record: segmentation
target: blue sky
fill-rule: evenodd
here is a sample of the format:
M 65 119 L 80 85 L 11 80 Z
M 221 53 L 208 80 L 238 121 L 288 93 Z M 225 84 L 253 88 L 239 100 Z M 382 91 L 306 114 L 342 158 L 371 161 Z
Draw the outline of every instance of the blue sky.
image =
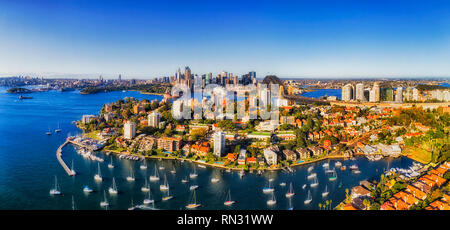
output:
M 113 1 L 78 0 L 70 1 L 49 1 L 34 0 L 26 1 L 0 0 L 0 74 L 31 73 L 90 74 L 94 75 L 115 76 L 120 73 L 126 78 L 138 77 L 147 78 L 173 74 L 178 67 L 190 66 L 194 73 L 219 72 L 223 70 L 238 74 L 255 70 L 259 78 L 269 73 L 284 77 L 379 77 L 450 76 L 450 1 L 364 1 L 323 1 L 319 0 L 303 1 L 222 1 L 218 0 L 204 1 Z

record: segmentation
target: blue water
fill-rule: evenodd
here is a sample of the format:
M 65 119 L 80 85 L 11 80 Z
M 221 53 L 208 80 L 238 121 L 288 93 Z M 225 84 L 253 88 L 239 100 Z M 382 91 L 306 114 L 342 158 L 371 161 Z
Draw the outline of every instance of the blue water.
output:
M 307 97 L 315 98 L 319 98 L 325 96 L 325 95 L 330 96 L 335 96 L 339 99 L 341 99 L 342 94 L 342 90 L 340 89 L 317 89 L 317 90 L 310 92 L 306 92 L 300 95 Z
M 159 189 L 160 182 L 151 183 L 152 195 L 156 202 L 153 208 L 160 209 L 184 209 L 191 195 L 189 185 L 198 184 L 197 201 L 203 205 L 198 209 L 288 209 L 288 201 L 284 195 L 292 181 L 296 195 L 292 199 L 293 209 L 318 209 L 318 204 L 326 201 L 320 196 L 327 184 L 330 193 L 327 199 L 332 199 L 334 205 L 345 198 L 345 188 L 350 188 L 358 184 L 361 180 L 378 177 L 387 166 L 388 160 L 373 162 L 368 161 L 364 158 L 358 158 L 354 161 L 343 161 L 344 165 L 358 164 L 362 173 L 356 176 L 349 171 L 337 171 L 338 179 L 330 183 L 321 166 L 323 162 L 313 164 L 319 180 L 319 186 L 311 189 L 313 201 L 310 205 L 303 205 L 308 189 L 304 190 L 300 186 L 311 181 L 306 180 L 306 170 L 309 165 L 296 167 L 294 173 L 276 172 L 268 172 L 260 176 L 248 173 L 241 179 L 237 173 L 228 173 L 222 170 L 210 168 L 196 168 L 199 176 L 186 184 L 179 182 L 193 171 L 193 164 L 185 162 L 148 160 L 148 170 L 139 169 L 140 162 L 112 158 L 116 167 L 112 169 L 107 168 L 110 158 L 101 153 L 97 155 L 106 159 L 100 164 L 104 180 L 100 183 L 94 182 L 93 176 L 97 170 L 97 163 L 83 158 L 74 151 L 74 146 L 68 145 L 63 150 L 63 158 L 69 165 L 73 159 L 78 175 L 69 178 L 56 159 L 56 150 L 69 134 L 73 135 L 81 132 L 70 122 L 80 119 L 83 114 L 97 114 L 103 104 L 129 96 L 137 98 L 161 99 L 161 96 L 145 95 L 131 91 L 125 93 L 119 92 L 102 93 L 93 95 L 82 95 L 77 92 L 60 92 L 54 91 L 26 94 L 34 98 L 29 100 L 18 100 L 18 95 L 7 94 L 4 87 L 0 89 L 0 170 L 0 209 L 72 209 L 72 195 L 77 209 L 101 209 L 99 204 L 103 197 L 103 191 L 108 189 L 114 175 L 119 189 L 119 195 L 113 196 L 107 195 L 112 209 L 127 209 L 133 199 L 134 204 L 141 204 L 146 195 L 140 190 L 144 183 L 144 179 L 153 174 L 155 166 L 164 165 L 166 169 L 160 171 L 160 177 L 166 174 L 174 199 L 167 201 L 160 200 L 163 194 Z M 268 178 L 274 178 L 275 193 L 277 202 L 273 207 L 268 207 L 266 203 L 270 196 L 262 192 L 262 188 L 268 184 Z M 49 196 L 55 174 L 57 175 L 63 196 Z M 407 158 L 389 159 L 391 167 L 408 167 L 412 162 Z M 223 204 L 229 189 L 236 204 L 226 208 Z M 61 133 L 48 136 L 44 133 L 49 129 L 54 130 L 59 122 L 62 129 Z M 125 178 L 129 175 L 130 169 L 135 170 L 136 182 L 127 182 Z M 82 192 L 83 185 L 88 185 L 97 192 L 86 195 Z M 221 180 L 215 185 L 209 181 L 213 175 L 219 176 Z M 178 172 L 174 175 L 168 172 L 174 168 Z M 286 188 L 278 185 L 282 182 L 287 182 Z M 335 165 L 333 159 L 329 165 Z

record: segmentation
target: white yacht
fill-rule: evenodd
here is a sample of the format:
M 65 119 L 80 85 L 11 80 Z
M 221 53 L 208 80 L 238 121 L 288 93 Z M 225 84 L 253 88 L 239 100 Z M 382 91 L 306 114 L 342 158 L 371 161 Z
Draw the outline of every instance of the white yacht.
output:
M 57 182 L 57 177 L 55 174 L 55 181 L 54 188 L 49 191 L 50 195 L 61 195 L 61 194 L 58 183 Z
M 200 186 L 196 185 L 191 185 L 190 188 L 190 190 L 195 190 Z
M 190 175 L 190 178 L 195 178 L 199 175 L 196 173 L 196 168 L 194 165 L 193 170 L 193 171 L 194 172 L 190 173 L 189 177 Z
M 134 182 L 135 180 L 134 174 L 132 169 L 130 169 L 130 175 L 126 177 L 126 180 L 130 182 Z
M 146 205 L 152 203 L 154 203 L 154 201 L 155 200 L 151 199 L 151 194 L 149 190 L 148 192 L 148 197 L 146 199 L 145 198 L 143 202 L 145 206 Z
M 169 184 L 168 184 L 166 175 L 164 175 L 164 184 L 160 185 L 160 189 L 161 191 L 165 191 L 169 189 Z
M 316 176 L 310 186 L 313 187 L 315 187 L 319 184 L 317 179 Z
M 329 192 L 327 188 L 327 185 L 324 192 L 322 192 L 322 197 L 324 197 L 328 196 Z
M 276 201 L 274 193 L 272 193 L 271 199 L 267 201 L 267 204 L 271 206 L 276 204 Z
M 141 189 L 142 192 L 146 192 L 150 191 L 150 187 L 148 183 L 147 179 L 145 179 L 145 184 Z
M 268 186 L 263 188 L 263 192 L 266 193 L 274 192 L 274 188 L 271 186 L 271 182 L 269 179 L 269 185 Z
M 150 181 L 159 181 L 160 178 L 159 177 L 158 170 L 155 165 L 155 171 L 154 175 L 150 176 Z
M 90 193 L 94 191 L 86 185 L 85 187 L 84 185 L 83 192 L 88 193 Z
M 312 199 L 310 191 L 308 191 L 308 195 L 304 202 L 304 204 L 308 204 L 311 203 Z
M 111 157 L 109 165 L 108 163 L 108 168 L 112 169 L 113 168 L 115 167 L 113 163 L 112 156 Z
M 141 171 L 142 170 L 146 170 L 147 168 L 147 164 L 145 160 L 143 165 L 142 163 L 140 166 Z
M 294 190 L 292 184 L 293 183 L 290 183 L 290 187 L 288 192 L 286 193 L 286 197 L 289 198 L 295 195 Z
M 101 203 L 100 201 L 100 206 L 103 207 L 108 207 L 109 205 L 109 203 L 106 197 L 106 191 L 104 191 L 104 199 Z
M 97 175 L 96 173 L 94 177 L 95 181 L 102 181 L 102 179 L 100 167 L 99 162 L 98 165 L 98 170 Z
M 118 192 L 118 190 L 116 184 L 115 179 L 113 176 L 113 181 L 112 186 L 108 189 L 110 190 L 108 190 L 110 194 L 117 194 Z

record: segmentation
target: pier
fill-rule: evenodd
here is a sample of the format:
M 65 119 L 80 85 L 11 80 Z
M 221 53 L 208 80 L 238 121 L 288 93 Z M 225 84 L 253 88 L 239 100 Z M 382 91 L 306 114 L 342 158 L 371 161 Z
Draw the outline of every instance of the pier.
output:
M 65 145 L 69 143 L 69 141 L 67 140 L 57 149 L 56 154 L 57 158 L 59 162 L 62 166 L 63 168 L 69 176 L 74 176 L 75 174 L 66 164 L 63 160 L 62 157 L 62 149 Z

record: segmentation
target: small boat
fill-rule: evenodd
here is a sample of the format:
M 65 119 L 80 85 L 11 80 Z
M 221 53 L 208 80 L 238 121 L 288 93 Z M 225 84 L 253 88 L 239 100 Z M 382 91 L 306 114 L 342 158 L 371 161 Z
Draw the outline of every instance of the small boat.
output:
M 74 163 L 72 159 L 72 161 L 71 170 L 70 170 L 72 174 L 72 175 L 76 175 L 76 171 L 74 169 Z
M 305 189 L 307 186 L 307 184 L 304 184 L 302 187 L 302 189 Z
M 57 182 L 57 177 L 55 174 L 55 181 L 54 188 L 49 191 L 50 195 L 61 195 L 61 194 L 58 183 Z
M 55 133 L 57 133 L 61 132 L 61 130 L 59 122 L 58 123 L 58 127 L 59 128 L 55 129 Z
M 149 190 L 148 193 L 146 194 L 148 194 L 147 198 L 143 200 L 143 204 L 146 205 L 152 203 L 154 203 L 154 201 L 155 200 L 151 199 L 151 193 Z
M 101 203 L 100 201 L 100 206 L 103 207 L 108 207 L 109 205 L 109 203 L 106 197 L 106 191 L 104 191 L 104 199 Z
M 269 183 L 268 187 L 264 187 L 263 189 L 263 193 L 267 193 L 274 192 L 274 188 L 271 186 L 271 182 L 269 179 Z
M 169 184 L 168 184 L 166 175 L 164 175 L 164 184 L 160 185 L 160 190 L 163 191 L 169 190 Z
M 200 186 L 196 185 L 191 185 L 190 188 L 190 190 L 195 190 Z
M 328 188 L 327 190 L 327 185 L 324 192 L 322 192 L 322 197 L 326 197 L 329 193 Z
M 145 179 L 145 184 L 141 189 L 142 192 L 148 192 L 150 189 L 150 187 L 148 183 L 147 179 Z
M 273 192 L 271 198 L 271 199 L 268 200 L 267 203 L 269 206 L 275 205 L 276 204 L 276 200 Z
M 201 164 L 199 164 L 198 167 L 201 168 L 206 168 L 206 166 Z
M 187 177 L 186 177 L 180 181 L 183 183 L 188 183 Z
M 190 178 L 195 178 L 199 175 L 196 173 L 196 169 L 194 165 L 193 171 L 194 172 L 190 173 L 189 177 L 190 175 Z
M 282 187 L 286 186 L 286 184 L 287 183 L 283 182 L 281 183 L 280 184 L 281 188 Z
M 176 170 L 174 166 L 173 169 L 169 172 L 172 174 L 176 174 Z
M 345 171 L 346 170 L 346 166 L 342 166 L 340 169 L 342 170 L 340 171 Z
M 193 194 L 192 201 L 187 205 L 186 206 L 187 209 L 192 209 L 196 208 L 200 206 L 200 204 L 197 204 L 196 197 L 196 192 L 194 189 Z
M 108 191 L 109 191 L 110 194 L 117 194 L 118 192 L 114 176 L 113 179 L 113 183 L 111 187 L 110 187 Z
M 99 162 L 98 164 L 98 171 L 96 175 L 95 173 L 94 180 L 97 181 L 102 181 L 102 179 L 100 167 Z
M 358 170 L 354 170 L 353 173 L 358 174 L 362 173 L 361 172 L 361 171 L 357 169 Z
M 314 178 L 313 184 L 312 182 L 310 186 L 312 187 L 315 187 L 319 184 L 317 178 Z
M 341 167 L 342 165 L 343 164 L 339 161 L 338 160 L 335 164 L 335 167 Z
M 311 203 L 312 199 L 310 191 L 308 191 L 308 195 L 304 202 L 304 204 L 308 204 Z
M 143 165 L 142 163 L 140 166 L 141 171 L 142 170 L 146 170 L 147 168 L 147 164 L 145 160 Z
M 313 173 L 309 175 L 308 174 L 307 179 L 311 179 L 316 178 L 317 174 L 318 173 Z
M 131 199 L 131 206 L 127 209 L 130 210 L 134 210 L 135 208 L 135 207 L 133 203 L 133 199 Z
M 355 164 L 351 165 L 349 168 L 352 170 L 357 170 L 358 168 L 359 167 Z
M 134 170 L 130 169 L 130 175 L 126 177 L 126 180 L 130 182 L 131 182 L 135 181 L 135 177 L 134 176 L 133 171 Z
M 165 201 L 169 200 L 173 198 L 174 197 L 170 195 L 170 191 L 168 187 L 165 197 L 164 195 L 162 198 L 162 200 Z
M 307 171 L 310 172 L 315 168 L 312 166 L 310 166 Z
M 231 171 L 232 170 L 228 168 L 227 170 L 226 168 L 226 172 L 230 173 Z
M 242 170 L 239 172 L 239 176 L 242 178 L 243 177 L 245 173 L 244 174 L 244 170 Z
M 324 168 L 328 168 L 329 167 L 329 163 L 327 163 L 329 162 L 325 163 L 322 165 Z
M 159 166 L 159 170 L 164 170 L 166 168 L 163 166 Z
M 335 181 L 337 178 L 336 172 L 333 170 L 333 172 L 331 176 L 329 178 L 330 181 Z
M 226 201 L 225 200 L 224 205 L 229 206 L 233 205 L 233 204 L 236 202 L 231 200 L 230 190 L 229 189 L 228 194 Z
M 292 183 L 291 181 L 289 191 L 287 192 L 285 196 L 288 198 L 289 198 L 295 195 L 294 190 L 292 184 Z
M 109 165 L 108 163 L 108 168 L 109 168 L 111 169 L 115 167 L 113 163 L 112 157 L 111 155 L 111 159 Z
M 83 192 L 88 193 L 90 193 L 94 191 L 86 185 L 85 187 L 84 185 Z
M 52 135 L 52 132 L 50 131 L 50 127 L 47 132 L 44 134 L 48 135 Z
M 155 171 L 154 175 L 150 176 L 150 181 L 159 181 L 160 178 L 159 177 L 158 171 L 156 167 L 155 166 Z
M 220 181 L 220 179 L 216 177 L 214 177 L 211 179 L 211 183 L 218 183 L 216 182 Z

